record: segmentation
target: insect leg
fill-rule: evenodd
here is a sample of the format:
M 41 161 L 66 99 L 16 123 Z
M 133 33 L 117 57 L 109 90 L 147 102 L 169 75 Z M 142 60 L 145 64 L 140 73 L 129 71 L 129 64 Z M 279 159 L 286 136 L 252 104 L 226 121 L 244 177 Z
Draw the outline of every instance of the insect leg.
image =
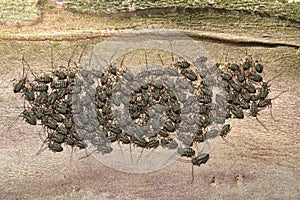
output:
M 276 120 L 273 115 L 272 108 L 272 103 L 270 103 L 270 114 L 271 118 L 275 121 L 279 121 L 281 120 Z M 282 94 L 287 92 L 288 91 L 284 91 L 282 92 L 270 100 L 272 101 L 282 95 Z
M 98 151 L 96 148 L 95 150 L 94 150 L 89 153 L 86 152 L 86 155 L 79 158 L 78 160 L 81 160 L 90 156 L 94 153 Z
M 133 160 L 132 151 L 131 142 L 129 145 L 130 152 L 130 156 L 131 164 L 133 164 Z
M 43 152 L 49 147 L 43 145 L 46 145 L 44 144 L 43 143 L 41 147 L 35 155 L 39 155 Z
M 70 163 L 73 163 L 71 162 L 75 159 L 73 159 L 74 147 L 71 147 L 71 152 L 70 159 Z M 85 148 L 85 150 L 86 150 L 86 149 Z
M 17 118 L 13 120 L 13 122 L 8 126 L 7 133 L 9 131 L 18 120 L 21 116 L 22 118 L 22 113 L 20 113 L 17 117 Z M 24 110 L 26 110 L 25 105 L 25 98 L 24 101 L 24 107 L 23 105 Z
M 232 142 L 226 138 L 224 137 L 221 138 L 228 144 L 234 148 L 236 147 L 236 144 L 233 142 Z
M 256 115 L 256 120 L 262 125 L 265 130 L 269 132 L 269 131 L 265 125 L 264 125 L 257 117 Z
M 155 148 L 151 148 L 147 154 L 145 158 L 146 161 L 149 157 L 151 153 L 154 153 L 151 151 L 155 151 L 157 149 Z
M 17 121 L 22 115 L 23 114 L 19 114 L 16 119 L 14 119 L 12 123 L 8 126 L 7 132 L 10 130 Z
M 48 140 L 48 135 L 45 140 L 44 138 L 44 140 L 40 148 L 35 155 L 39 155 L 43 152 L 49 147 L 44 145 L 46 144 Z M 41 139 L 43 139 L 42 137 Z
M 121 152 L 119 153 L 124 154 L 124 152 L 120 143 L 120 141 L 118 141 L 118 145 L 120 149 Z
M 192 178 L 190 184 L 192 184 L 194 180 L 194 164 L 192 164 L 192 171 L 191 169 L 192 174 Z
M 136 162 L 138 163 L 141 158 L 144 148 L 142 148 L 141 152 Z

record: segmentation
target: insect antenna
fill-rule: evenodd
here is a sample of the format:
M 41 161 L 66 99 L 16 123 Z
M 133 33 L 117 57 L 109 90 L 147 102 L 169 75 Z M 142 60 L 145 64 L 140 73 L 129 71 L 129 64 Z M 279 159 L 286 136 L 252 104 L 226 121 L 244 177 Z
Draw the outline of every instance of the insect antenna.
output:
M 76 51 L 76 50 L 75 48 L 72 52 L 71 56 L 67 59 L 60 53 L 57 51 L 56 50 L 56 54 L 58 54 L 59 59 L 63 60 L 61 61 L 66 61 L 67 63 L 67 67 L 60 65 L 59 68 L 63 68 L 65 69 L 69 68 L 71 62 L 73 57 L 74 57 L 74 55 Z M 54 58 L 53 47 L 51 47 L 51 66 L 53 70 L 56 67 L 54 62 Z M 76 65 L 76 63 L 74 60 L 74 64 Z
M 169 41 L 172 52 L 171 53 L 172 64 L 176 63 L 175 62 L 173 50 L 173 45 L 171 41 Z
M 53 50 L 53 48 L 51 45 L 50 57 L 51 55 L 51 62 L 50 60 L 51 64 L 51 68 L 54 69 L 55 66 L 54 65 Z
M 79 57 L 78 61 L 79 65 L 81 62 L 81 58 L 82 60 L 83 55 L 86 50 L 89 43 L 87 40 L 84 45 L 83 49 Z
M 76 61 L 73 61 L 73 63 L 77 68 L 78 66 L 77 64 L 79 64 L 80 65 L 82 57 L 83 57 L 83 55 L 85 52 L 89 43 L 90 42 L 86 41 L 80 54 L 78 60 L 78 62 L 76 63 Z M 67 67 L 69 68 L 71 62 L 73 58 L 76 51 L 76 49 L 74 49 L 69 59 L 68 58 L 68 63 Z
M 90 54 L 88 66 L 89 66 L 90 68 L 91 64 L 92 61 L 93 55 L 97 63 L 100 63 L 96 56 L 95 57 L 94 55 L 94 51 L 92 50 Z
M 124 72 L 125 74 L 126 69 L 123 64 L 124 64 L 124 59 L 125 61 L 126 56 L 124 55 L 120 63 L 120 67 L 119 67 L 123 74 Z
M 246 56 L 251 56 L 251 54 L 248 54 L 248 48 L 246 46 L 244 51 L 246 52 L 244 52 Z
M 24 77 L 25 72 L 24 59 L 25 61 L 24 56 L 24 55 L 23 53 L 22 60 L 22 68 L 23 66 L 22 73 L 22 77 Z
M 27 61 L 25 60 L 24 53 L 22 57 L 23 72 L 23 77 L 24 75 L 24 62 L 26 64 L 29 69 L 29 70 L 36 80 L 37 78 L 37 76 L 35 75 Z
M 67 68 L 69 69 L 70 64 L 73 58 L 75 53 L 75 49 L 74 49 L 71 55 L 68 60 Z M 74 60 L 74 64 L 77 66 L 75 61 Z
M 228 61 L 229 49 L 225 50 L 226 49 L 223 49 L 222 54 L 222 58 L 224 58 L 224 60 L 225 66 Z M 222 63 L 222 61 L 218 62 L 221 63 Z
M 110 55 L 109 61 L 108 61 L 100 55 L 99 55 L 102 60 L 109 66 L 107 67 L 112 67 L 112 61 L 111 63 L 112 60 L 116 55 L 118 51 L 118 50 L 117 48 L 111 56 Z M 96 60 L 97 60 L 97 59 L 95 56 Z
M 144 49 L 144 55 L 145 59 L 146 69 L 148 69 L 148 63 L 147 56 L 146 49 Z
M 162 59 L 160 54 L 158 54 L 158 56 L 162 64 L 163 66 L 164 64 L 164 63 Z
M 281 72 L 269 80 L 268 79 L 267 84 L 272 81 L 281 76 L 285 71 L 281 71 Z

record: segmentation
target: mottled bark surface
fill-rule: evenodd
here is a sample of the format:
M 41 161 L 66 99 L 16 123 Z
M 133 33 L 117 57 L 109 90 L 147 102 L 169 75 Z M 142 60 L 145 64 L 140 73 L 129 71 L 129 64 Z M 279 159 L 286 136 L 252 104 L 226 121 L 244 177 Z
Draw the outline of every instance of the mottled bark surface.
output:
M 131 14 L 125 17 L 116 16 L 94 17 L 83 16 L 67 12 L 61 9 L 53 8 L 44 12 L 42 21 L 33 26 L 2 26 L 0 48 L 0 78 L 1 82 L 0 93 L 1 124 L 0 135 L 0 199 L 297 199 L 300 195 L 299 187 L 300 183 L 300 132 L 300 96 L 300 52 L 296 53 L 300 42 L 299 24 L 283 20 L 247 15 L 226 15 L 215 12 L 191 13 L 187 11 L 180 13 L 170 10 L 169 12 L 143 15 L 139 14 Z M 15 121 L 23 107 L 23 100 L 12 92 L 12 80 L 22 75 L 21 56 L 25 55 L 33 70 L 40 73 L 51 71 L 50 60 L 50 47 L 54 46 L 60 56 L 55 57 L 56 61 L 61 60 L 63 65 L 67 61 L 60 58 L 68 58 L 72 53 L 73 48 L 77 48 L 75 57 L 79 55 L 81 48 L 85 43 L 84 38 L 91 38 L 88 50 L 96 43 L 120 30 L 129 30 L 135 28 L 169 28 L 186 31 L 194 36 L 216 61 L 238 60 L 247 53 L 261 59 L 265 66 L 264 78 L 269 80 L 283 71 L 285 72 L 272 82 L 270 97 L 274 97 L 282 92 L 285 92 L 273 101 L 272 111 L 276 122 L 272 119 L 268 108 L 260 113 L 259 118 L 270 131 L 266 131 L 254 118 L 247 117 L 243 120 L 230 120 L 233 127 L 227 139 L 236 145 L 230 145 L 221 139 L 212 152 L 208 164 L 195 168 L 195 182 L 191 184 L 191 165 L 177 161 L 161 171 L 144 174 L 132 174 L 120 172 L 104 166 L 91 156 L 85 159 L 77 160 L 86 154 L 82 151 L 71 154 L 71 149 L 55 154 L 47 150 L 40 155 L 35 155 L 42 143 L 39 134 L 45 135 L 41 127 L 31 127 L 19 119 Z M 241 183 L 237 184 L 235 180 L 236 174 L 244 177 Z M 217 180 L 216 185 L 209 184 L 214 175 Z M 40 41 L 42 40 L 63 40 L 61 41 Z M 270 47 L 269 43 L 279 43 Z

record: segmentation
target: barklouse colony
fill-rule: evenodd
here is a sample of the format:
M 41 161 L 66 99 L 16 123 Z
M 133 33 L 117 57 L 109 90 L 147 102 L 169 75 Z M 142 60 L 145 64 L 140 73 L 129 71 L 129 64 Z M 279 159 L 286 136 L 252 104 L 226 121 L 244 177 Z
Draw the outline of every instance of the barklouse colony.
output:
M 50 73 L 41 75 L 34 75 L 33 81 L 24 75 L 24 65 L 23 69 L 23 77 L 14 85 L 13 92 L 22 94 L 27 104 L 20 116 L 31 125 L 41 124 L 47 131 L 47 136 L 44 142 L 52 152 L 63 152 L 63 145 L 84 149 L 90 144 L 96 149 L 92 152 L 108 155 L 113 151 L 111 145 L 115 143 L 120 146 L 140 149 L 140 155 L 147 150 L 151 151 L 159 148 L 176 150 L 176 155 L 189 160 L 193 167 L 205 164 L 209 158 L 209 152 L 203 152 L 199 147 L 209 139 L 219 137 L 225 138 L 231 130 L 230 124 L 225 124 L 226 119 L 233 118 L 242 119 L 246 116 L 253 117 L 265 127 L 258 119 L 259 112 L 271 104 L 272 99 L 268 98 L 270 91 L 270 85 L 263 80 L 262 74 L 264 67 L 260 62 L 248 55 L 239 63 L 216 64 L 210 67 L 204 68 L 207 58 L 201 55 L 195 63 L 182 59 L 169 64 L 163 64 L 164 68 L 148 68 L 136 74 L 120 65 L 110 63 L 106 70 L 95 70 L 72 68 L 68 65 L 65 69 L 54 70 Z M 115 116 L 116 110 L 122 110 L 121 118 L 116 121 Z M 216 87 L 224 91 L 224 96 L 216 91 Z M 159 114 L 165 115 L 163 122 L 160 121 Z M 154 77 L 155 81 L 147 82 L 148 77 Z M 132 127 L 126 128 L 130 123 Z M 30 68 L 29 64 L 25 64 Z

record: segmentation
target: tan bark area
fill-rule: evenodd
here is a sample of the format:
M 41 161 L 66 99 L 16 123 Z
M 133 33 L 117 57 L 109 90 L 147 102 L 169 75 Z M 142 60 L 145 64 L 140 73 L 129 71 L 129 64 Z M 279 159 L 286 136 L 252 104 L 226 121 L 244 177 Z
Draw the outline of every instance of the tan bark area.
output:
M 56 43 L 40 42 L 9 42 L 2 40 L 0 46 L 1 50 L 0 97 L 1 120 L 0 137 L 0 199 L 179 199 L 298 199 L 300 195 L 300 152 L 300 96 L 300 54 L 295 48 L 281 47 L 274 48 L 256 47 L 238 47 L 212 41 L 198 41 L 216 61 L 238 60 L 247 53 L 261 59 L 265 65 L 264 74 L 265 80 L 269 80 L 283 71 L 284 73 L 272 82 L 270 97 L 274 97 L 282 92 L 285 92 L 273 101 L 272 111 L 276 122 L 272 119 L 268 108 L 260 112 L 259 119 L 268 128 L 268 132 L 253 118 L 247 117 L 242 120 L 231 120 L 232 130 L 226 138 L 236 146 L 230 145 L 221 139 L 212 152 L 208 163 L 200 167 L 195 167 L 195 178 L 194 183 L 190 185 L 191 175 L 191 164 L 183 163 L 178 161 L 160 171 L 143 174 L 132 174 L 117 171 L 104 166 L 91 156 L 85 159 L 77 160 L 85 155 L 84 151 L 72 153 L 66 147 L 63 153 L 54 153 L 46 151 L 39 155 L 35 155 L 42 143 L 39 134 L 45 134 L 41 127 L 31 127 L 19 119 L 15 121 L 23 106 L 23 100 L 12 92 L 12 79 L 20 77 L 22 72 L 21 57 L 23 53 L 27 56 L 34 71 L 50 71 L 50 46 Z M 61 42 L 60 46 L 72 47 L 75 43 Z M 35 26 L 26 28 L 26 33 L 35 32 Z M 237 175 L 243 176 L 243 180 L 239 183 L 234 180 Z M 216 184 L 209 184 L 213 176 L 217 179 Z M 292 38 L 298 38 L 294 35 L 287 35 L 288 41 Z M 71 51 L 67 51 L 62 57 L 69 56 Z M 45 22 L 46 31 L 48 20 L 39 25 L 40 28 Z M 285 36 L 283 31 L 281 40 L 284 41 Z M 256 37 L 249 32 L 248 37 Z M 232 39 L 237 36 L 231 33 Z M 64 54 L 63 47 L 60 53 Z M 299 44 L 299 39 L 294 41 Z

